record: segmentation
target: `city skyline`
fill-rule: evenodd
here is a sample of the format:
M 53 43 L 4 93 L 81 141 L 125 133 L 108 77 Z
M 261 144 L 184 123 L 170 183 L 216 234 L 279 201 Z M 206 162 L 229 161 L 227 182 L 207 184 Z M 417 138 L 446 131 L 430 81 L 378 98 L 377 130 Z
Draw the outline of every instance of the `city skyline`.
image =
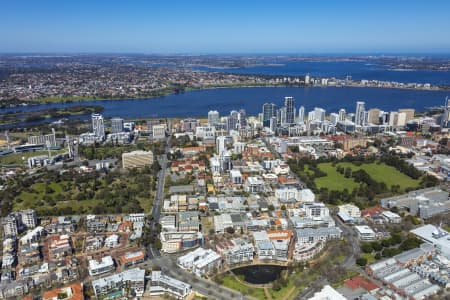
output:
M 343 3 L 299 3 L 291 1 L 279 6 L 270 2 L 213 4 L 202 1 L 194 3 L 186 3 L 179 1 L 168 3 L 141 3 L 133 5 L 116 2 L 92 2 L 82 1 L 61 3 L 53 1 L 17 1 L 1 3 L 0 24 L 1 53 L 201 53 L 398 53 L 450 53 L 450 41 L 441 35 L 450 29 L 450 23 L 445 12 L 450 10 L 450 3 L 443 1 L 433 1 L 425 3 L 417 1 L 397 2 L 379 1 L 373 4 L 350 1 Z

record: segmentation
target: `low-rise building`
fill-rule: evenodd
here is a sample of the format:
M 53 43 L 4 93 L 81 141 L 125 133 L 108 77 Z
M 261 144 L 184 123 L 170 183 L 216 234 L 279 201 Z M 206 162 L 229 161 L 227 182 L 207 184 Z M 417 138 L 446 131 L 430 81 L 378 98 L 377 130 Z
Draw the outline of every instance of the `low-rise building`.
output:
M 143 250 L 138 250 L 140 251 L 131 252 L 127 252 L 119 258 L 120 262 L 123 267 L 128 267 L 144 262 L 145 258 L 145 254 Z
M 93 260 L 89 260 L 88 265 L 88 270 L 90 275 L 93 276 L 106 273 L 115 270 L 115 267 L 114 262 L 111 256 L 106 256 L 101 258 L 101 261 Z
M 74 283 L 69 286 L 61 288 L 57 288 L 43 293 L 43 300 L 82 300 L 84 299 L 83 288 L 83 284 L 81 283 Z
M 97 279 L 92 281 L 92 286 L 94 290 L 95 296 L 98 298 L 102 298 L 109 294 L 113 293 L 119 297 L 121 296 L 126 298 L 133 295 L 138 297 L 142 297 L 144 293 L 145 285 L 145 271 L 138 268 L 133 268 L 135 269 L 130 269 L 117 274 Z
M 354 226 L 354 228 L 357 234 L 359 239 L 363 241 L 368 241 L 375 240 L 376 238 L 376 234 L 373 230 L 373 229 L 368 226 L 364 225 L 362 226 Z
M 173 253 L 199 246 L 203 245 L 203 236 L 201 232 L 195 231 L 185 231 L 181 232 L 160 232 L 160 238 L 162 245 L 161 251 L 167 253 Z
M 122 154 L 122 160 L 123 168 L 136 168 L 148 166 L 152 166 L 154 158 L 153 157 L 153 152 L 151 151 L 136 150 L 131 152 L 125 153 Z
M 219 254 L 210 249 L 199 248 L 185 255 L 178 258 L 177 263 L 181 268 L 189 270 L 199 277 L 221 267 L 222 258 Z
M 253 244 L 243 239 L 238 238 L 216 244 L 216 250 L 222 257 L 225 263 L 229 265 L 252 261 L 253 257 L 254 249 Z
M 150 295 L 155 296 L 167 294 L 174 297 L 178 299 L 183 299 L 187 297 L 192 291 L 191 285 L 168 276 L 161 273 L 161 271 L 152 271 L 151 277 L 150 290 Z

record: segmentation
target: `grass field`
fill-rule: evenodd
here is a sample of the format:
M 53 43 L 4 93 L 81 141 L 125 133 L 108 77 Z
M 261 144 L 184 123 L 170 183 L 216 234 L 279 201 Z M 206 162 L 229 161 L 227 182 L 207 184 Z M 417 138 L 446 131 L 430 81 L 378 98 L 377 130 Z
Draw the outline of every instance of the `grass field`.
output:
M 263 288 L 256 288 L 248 286 L 241 282 L 236 279 L 234 275 L 226 274 L 223 277 L 223 281 L 222 285 L 232 289 L 240 292 L 251 297 L 253 297 L 257 299 L 262 299 L 260 300 L 266 299 L 265 295 L 264 290 Z
M 349 167 L 354 171 L 362 169 L 368 173 L 376 182 L 384 182 L 389 188 L 393 185 L 399 185 L 401 190 L 404 190 L 409 187 L 417 188 L 420 181 L 411 178 L 392 167 L 385 164 L 369 163 L 371 164 L 363 164 L 360 166 L 356 166 L 351 163 L 339 163 L 335 166 L 330 163 L 322 163 L 318 165 L 319 169 L 328 174 L 327 176 L 318 178 L 315 181 L 318 188 L 327 188 L 330 190 L 338 190 L 342 191 L 346 188 L 351 192 L 354 188 L 358 187 L 358 183 L 354 182 L 353 178 L 345 178 L 345 176 L 337 172 L 335 167 L 339 166 L 346 168 Z

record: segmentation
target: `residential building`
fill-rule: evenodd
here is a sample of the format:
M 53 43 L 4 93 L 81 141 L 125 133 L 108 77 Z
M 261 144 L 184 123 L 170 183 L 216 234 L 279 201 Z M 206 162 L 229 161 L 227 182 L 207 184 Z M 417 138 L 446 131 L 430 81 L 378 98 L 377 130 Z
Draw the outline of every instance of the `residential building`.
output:
M 94 290 L 95 296 L 98 298 L 102 298 L 109 294 L 117 295 L 116 298 L 121 296 L 125 298 L 133 296 L 142 297 L 144 293 L 145 285 L 145 270 L 135 268 L 124 271 L 120 273 L 97 279 L 92 281 L 92 286 Z
M 105 238 L 104 243 L 104 247 L 107 248 L 114 248 L 119 246 L 119 235 L 115 234 L 113 234 Z
M 119 260 L 122 266 L 124 267 L 128 267 L 144 262 L 145 258 L 145 252 L 142 250 L 138 250 L 140 251 L 130 252 L 126 252 L 124 255 L 120 256 Z
M 183 299 L 187 297 L 192 291 L 191 285 L 168 276 L 161 273 L 161 271 L 152 271 L 151 275 L 150 290 L 150 295 L 155 296 L 167 294 L 174 297 L 178 299 Z
M 93 135 L 97 138 L 101 140 L 104 140 L 105 136 L 104 121 L 103 116 L 99 114 L 92 114 L 91 119 L 92 121 Z
M 112 118 L 111 121 L 111 131 L 113 134 L 120 133 L 124 131 L 124 120 L 121 118 Z
M 158 125 L 153 125 L 152 128 L 152 134 L 151 136 L 152 140 L 160 140 L 165 139 L 166 135 L 166 125 L 164 124 L 160 124 Z
M 78 282 L 66 287 L 61 288 L 57 288 L 49 291 L 44 292 L 42 298 L 44 300 L 82 300 L 84 299 L 83 288 L 83 284 Z
M 222 259 L 219 254 L 210 249 L 199 248 L 185 255 L 178 258 L 177 263 L 179 267 L 189 270 L 198 276 L 202 276 L 211 272 L 216 269 L 220 269 Z
M 373 230 L 373 229 L 368 226 L 364 225 L 362 226 L 354 226 L 354 228 L 357 234 L 359 239 L 363 241 L 368 241 L 375 240 L 376 238 L 376 234 Z
M 115 267 L 114 262 L 111 256 L 106 256 L 101 258 L 101 261 L 93 260 L 89 260 L 88 265 L 88 269 L 90 276 L 95 276 L 101 274 L 102 274 L 115 270 Z
M 338 206 L 339 212 L 340 213 L 345 213 L 349 216 L 353 218 L 359 218 L 361 217 L 361 213 L 360 209 L 356 206 L 352 204 L 346 204 Z
M 229 265 L 242 263 L 245 262 L 249 262 L 253 260 L 253 255 L 254 249 L 253 244 L 243 239 L 237 238 L 230 240 L 221 242 L 216 245 L 216 250 L 221 256 L 225 263 Z

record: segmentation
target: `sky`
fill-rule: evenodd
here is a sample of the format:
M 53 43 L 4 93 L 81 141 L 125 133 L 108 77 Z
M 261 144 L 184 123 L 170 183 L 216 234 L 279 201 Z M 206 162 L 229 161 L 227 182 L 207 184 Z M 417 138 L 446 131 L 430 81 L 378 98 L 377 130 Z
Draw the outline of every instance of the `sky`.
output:
M 94 0 L 0 0 L 0 53 L 154 53 L 166 54 L 247 53 L 432 53 L 450 53 L 450 0 L 408 1 L 404 0 L 340 1 L 336 0 L 256 1 L 250 0 L 206 1 L 186 0 L 182 1 Z

